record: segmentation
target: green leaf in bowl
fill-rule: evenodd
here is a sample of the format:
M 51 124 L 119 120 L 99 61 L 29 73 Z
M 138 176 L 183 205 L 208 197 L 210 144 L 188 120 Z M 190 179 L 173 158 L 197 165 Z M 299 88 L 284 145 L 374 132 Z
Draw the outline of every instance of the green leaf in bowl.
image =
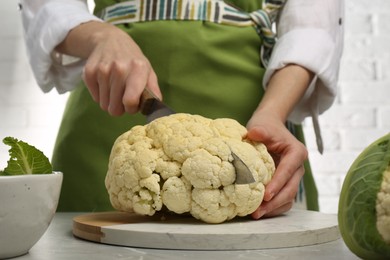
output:
M 0 175 L 13 175 L 36 174 L 41 174 L 52 173 L 53 169 L 51 164 L 48 158 L 39 150 L 33 146 L 26 143 L 15 138 L 11 137 L 6 137 L 3 139 L 3 143 L 11 147 L 9 151 L 10 158 L 7 167 L 2 171 L 0 171 Z

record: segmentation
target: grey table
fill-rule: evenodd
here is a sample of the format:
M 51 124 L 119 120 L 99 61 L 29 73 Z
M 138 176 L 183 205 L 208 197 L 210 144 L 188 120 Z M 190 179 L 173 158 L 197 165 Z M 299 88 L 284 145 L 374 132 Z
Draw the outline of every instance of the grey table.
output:
M 22 260 L 77 260 L 140 259 L 167 259 L 171 260 L 182 259 L 188 260 L 195 259 L 200 260 L 211 259 L 216 260 L 221 259 L 225 260 L 232 259 L 236 260 L 239 259 L 298 259 L 314 259 L 318 260 L 323 259 L 329 260 L 330 259 L 359 259 L 352 253 L 349 250 L 341 239 L 327 243 L 317 245 L 300 247 L 276 249 L 235 251 L 199 251 L 177 250 L 164 250 L 144 248 L 137 248 L 123 247 L 96 243 L 79 239 L 73 236 L 72 231 L 72 218 L 81 213 L 57 213 L 48 229 L 42 238 L 33 247 L 28 254 L 13 259 Z

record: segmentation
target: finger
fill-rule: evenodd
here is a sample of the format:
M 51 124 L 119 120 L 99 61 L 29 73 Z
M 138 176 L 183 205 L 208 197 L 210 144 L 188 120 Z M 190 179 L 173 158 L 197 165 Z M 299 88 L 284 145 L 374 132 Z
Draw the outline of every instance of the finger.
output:
M 149 78 L 147 84 L 147 88 L 151 90 L 155 96 L 161 100 L 163 99 L 162 94 L 160 89 L 158 83 L 157 75 L 155 73 L 153 69 L 151 69 L 149 74 Z
M 95 66 L 92 62 L 87 62 L 83 69 L 82 74 L 82 78 L 87 87 L 92 98 L 95 102 L 99 102 L 99 86 L 97 80 L 97 76 Z
M 303 165 L 296 171 L 296 172 L 287 184 L 282 190 L 272 201 L 268 202 L 264 205 L 265 210 L 264 216 L 273 216 L 278 215 L 290 209 L 294 202 L 297 194 L 302 177 L 305 171 Z M 291 206 L 287 206 L 288 203 Z
M 252 217 L 256 219 L 260 218 L 263 216 L 277 215 L 284 206 L 286 204 L 294 201 L 296 195 L 298 191 L 299 184 L 304 173 L 304 169 L 303 164 L 296 172 L 282 190 L 270 201 L 263 201 L 259 208 L 254 212 L 252 213 Z
M 307 151 L 303 146 L 296 148 L 289 151 L 287 150 L 285 155 L 282 156 L 281 159 L 269 184 L 268 183 L 265 191 L 264 200 L 267 201 L 271 200 L 274 196 L 274 195 L 279 193 L 280 191 L 286 184 L 295 174 L 298 170 L 302 169 L 302 164 L 307 158 Z
M 257 126 L 253 127 L 248 125 L 248 130 L 247 137 L 250 139 L 255 141 L 264 143 L 266 145 L 272 142 L 271 140 L 271 136 L 268 132 L 266 128 L 262 126 Z
M 268 151 L 272 157 L 277 167 L 279 163 L 281 158 L 281 153 L 283 152 L 283 148 L 288 141 L 286 141 L 286 139 L 283 134 L 277 134 L 279 135 L 271 134 L 270 132 L 266 127 L 259 125 L 258 125 L 254 127 L 249 126 L 247 137 L 248 138 L 257 142 L 260 142 L 266 145 Z M 279 139 L 274 138 L 276 135 Z
M 257 212 L 252 213 L 251 217 L 256 220 L 260 219 L 261 218 L 274 217 L 282 214 L 290 210 L 293 206 L 293 202 L 289 202 L 285 204 L 269 213 Z
M 109 101 L 110 87 L 109 83 L 110 77 L 110 69 L 111 71 L 110 65 L 103 62 L 102 62 L 98 65 L 97 78 L 97 79 L 99 87 L 99 100 L 100 106 L 103 110 L 107 111 L 108 109 Z
M 270 212 L 265 214 L 262 216 L 263 218 L 268 217 L 272 217 L 280 215 L 288 211 L 292 208 L 293 204 L 293 202 L 289 202 Z
M 122 99 L 124 91 L 126 79 L 128 75 L 128 68 L 125 64 L 121 64 L 116 62 L 113 65 L 110 77 L 110 91 L 109 100 L 108 111 L 111 115 L 118 116 L 124 113 L 124 107 L 122 101 Z
M 133 114 L 138 111 L 140 96 L 147 83 L 149 76 L 150 68 L 146 61 L 140 60 L 133 60 L 131 66 L 130 72 L 128 78 L 127 78 L 122 101 L 124 108 L 127 113 Z

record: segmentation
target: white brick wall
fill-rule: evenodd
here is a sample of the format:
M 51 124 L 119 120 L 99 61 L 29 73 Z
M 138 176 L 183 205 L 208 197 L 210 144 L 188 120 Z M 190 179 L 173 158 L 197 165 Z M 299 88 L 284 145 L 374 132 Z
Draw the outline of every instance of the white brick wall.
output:
M 333 107 L 320 117 L 320 121 L 325 147 L 324 155 L 317 153 L 311 121 L 305 121 L 305 130 L 312 166 L 319 189 L 321 211 L 329 213 L 336 213 L 339 194 L 343 179 L 351 163 L 366 145 L 390 131 L 390 46 L 390 1 L 372 0 L 369 5 L 364 0 L 346 0 L 346 18 L 344 22 L 346 26 L 345 47 L 340 77 L 339 96 Z M 67 95 L 59 95 L 54 91 L 44 95 L 36 85 L 32 76 L 26 57 L 25 49 L 23 44 L 21 22 L 18 16 L 16 0 L 3 0 L 0 15 L 3 22 L 0 37 L 0 139 L 9 135 L 22 139 L 38 147 L 50 157 Z M 0 143 L 0 169 L 4 168 L 8 157 L 8 147 Z
M 61 117 L 62 112 L 66 95 L 61 96 L 54 92 L 43 94 L 37 86 L 32 75 L 27 59 L 23 39 L 22 28 L 16 0 L 3 0 L 0 12 L 0 17 L 2 17 L 2 28 L 0 31 L 0 129 L 0 138 L 1 140 L 6 136 L 14 136 L 30 143 L 41 149 L 41 150 L 50 157 L 53 144 Z M 1 141 L 0 147 L 0 170 L 5 167 L 8 156 L 8 146 L 3 145 Z
M 310 120 L 305 122 L 305 127 L 312 166 L 320 195 L 320 206 L 322 212 L 336 213 L 339 194 L 343 179 L 351 164 L 358 154 L 369 144 L 381 136 L 389 132 L 390 128 L 390 47 L 389 43 L 390 37 L 390 2 L 377 0 L 372 1 L 367 6 L 367 1 L 359 0 L 346 0 L 346 12 L 345 25 L 346 31 L 344 52 L 340 74 L 339 94 L 334 106 L 322 115 L 320 119 L 325 145 L 324 155 L 320 155 L 316 150 L 315 142 Z

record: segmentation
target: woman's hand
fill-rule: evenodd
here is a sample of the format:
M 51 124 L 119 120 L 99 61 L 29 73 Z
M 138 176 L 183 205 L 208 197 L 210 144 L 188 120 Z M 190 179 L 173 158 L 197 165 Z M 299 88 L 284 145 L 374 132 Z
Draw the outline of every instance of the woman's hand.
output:
M 265 190 L 264 201 L 261 205 L 251 216 L 257 220 L 263 216 L 275 216 L 287 211 L 292 207 L 299 185 L 299 183 L 304 173 L 304 161 L 308 158 L 308 153 L 304 145 L 293 136 L 284 125 L 289 114 L 304 94 L 310 83 L 313 78 L 313 74 L 308 70 L 297 65 L 291 64 L 274 73 L 269 82 L 264 96 L 256 110 L 253 114 L 247 125 L 249 139 L 264 143 L 275 161 L 276 166 L 276 170 L 271 182 L 267 185 Z
M 305 146 L 292 135 L 281 121 L 277 120 L 276 117 L 268 113 L 266 114 L 260 112 L 254 114 L 247 126 L 249 139 L 264 143 L 267 147 L 270 154 L 272 155 L 276 165 L 276 170 L 270 183 L 266 186 L 263 203 L 252 215 L 253 219 L 258 219 L 264 216 L 268 217 L 278 215 L 290 210 L 293 205 L 295 197 L 297 193 L 300 181 L 304 173 L 303 163 L 307 158 L 308 154 Z
M 149 88 L 157 97 L 161 98 L 161 93 L 158 84 L 156 75 L 149 61 L 143 54 L 139 47 L 130 36 L 118 28 L 109 24 L 98 22 L 90 22 L 79 25 L 69 33 L 67 37 L 55 50 L 70 55 L 83 58 L 87 60 L 83 73 L 83 79 L 92 97 L 100 106 L 104 110 L 115 116 L 123 114 L 125 112 L 132 114 L 137 112 L 141 93 L 145 87 Z

